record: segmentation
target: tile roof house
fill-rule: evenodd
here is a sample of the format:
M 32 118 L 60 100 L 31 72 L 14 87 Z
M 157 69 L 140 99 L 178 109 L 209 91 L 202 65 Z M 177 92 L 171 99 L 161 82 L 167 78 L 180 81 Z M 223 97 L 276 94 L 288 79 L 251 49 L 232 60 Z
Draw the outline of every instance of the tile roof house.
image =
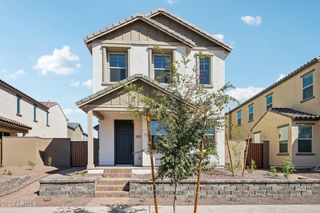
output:
M 88 168 L 94 168 L 93 143 L 93 116 L 97 117 L 99 125 L 97 129 L 99 137 L 99 165 L 111 165 L 126 164 L 138 166 L 150 166 L 147 147 L 146 122 L 144 118 L 132 116 L 128 111 L 128 94 L 122 93 L 124 84 L 132 83 L 141 86 L 146 90 L 158 90 L 168 95 L 172 95 L 166 89 L 167 78 L 163 77 L 166 72 L 170 72 L 170 62 L 181 61 L 185 55 L 190 62 L 190 66 L 185 70 L 179 68 L 178 72 L 192 73 L 195 66 L 200 75 L 200 83 L 210 90 L 221 88 L 225 83 L 225 59 L 232 50 L 230 45 L 177 16 L 163 9 L 158 9 L 145 14 L 138 14 L 116 23 L 85 37 L 84 41 L 92 56 L 92 94 L 80 100 L 75 104 L 87 114 L 88 120 Z M 224 131 L 219 131 L 214 135 L 219 156 L 216 160 L 217 164 L 224 165 Z M 200 53 L 208 56 L 199 58 Z
M 260 143 L 269 142 L 269 147 L 268 156 L 270 166 L 281 166 L 283 160 L 288 159 L 297 167 L 315 167 L 319 165 L 320 161 L 320 69 L 320 56 L 311 60 L 280 80 L 271 85 L 262 91 L 233 109 L 226 114 L 227 134 L 230 140 L 252 140 L 253 143 Z M 240 130 L 241 134 L 236 133 L 235 129 Z

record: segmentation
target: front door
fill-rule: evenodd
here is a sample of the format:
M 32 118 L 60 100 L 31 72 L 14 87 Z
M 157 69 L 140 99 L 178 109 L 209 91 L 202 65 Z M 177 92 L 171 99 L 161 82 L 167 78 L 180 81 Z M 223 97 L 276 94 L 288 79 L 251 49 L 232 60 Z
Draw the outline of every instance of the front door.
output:
M 134 136 L 134 132 L 133 121 L 131 120 L 115 120 L 115 164 L 133 164 L 133 152 Z

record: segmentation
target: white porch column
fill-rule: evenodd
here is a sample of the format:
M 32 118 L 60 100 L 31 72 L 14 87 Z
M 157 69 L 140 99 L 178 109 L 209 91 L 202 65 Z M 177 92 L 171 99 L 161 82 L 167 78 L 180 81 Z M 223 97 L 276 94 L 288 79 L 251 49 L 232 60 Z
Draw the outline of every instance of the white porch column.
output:
M 87 145 L 87 149 L 88 155 L 87 153 L 88 158 L 87 169 L 91 169 L 94 168 L 94 153 L 93 130 L 93 111 L 91 110 L 87 112 L 88 130 L 87 129 L 88 133 Z

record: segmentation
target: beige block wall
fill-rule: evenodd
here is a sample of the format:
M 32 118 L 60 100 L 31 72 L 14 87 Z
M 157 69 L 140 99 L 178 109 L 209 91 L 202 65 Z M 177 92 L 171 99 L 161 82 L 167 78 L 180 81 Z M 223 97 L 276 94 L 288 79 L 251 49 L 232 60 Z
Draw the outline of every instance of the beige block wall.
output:
M 281 84 L 270 90 L 262 94 L 258 97 L 251 101 L 236 109 L 226 116 L 227 131 L 230 133 L 230 126 L 237 126 L 237 113 L 240 109 L 242 112 L 242 123 L 240 128 L 243 133 L 241 139 L 246 138 L 248 133 L 252 127 L 261 117 L 266 111 L 266 103 L 265 96 L 266 96 L 272 93 L 273 95 L 273 107 L 284 107 L 291 108 L 302 111 L 315 114 L 320 115 L 320 62 L 317 63 L 304 69 L 303 71 L 287 80 Z M 314 86 L 313 90 L 315 98 L 311 100 L 301 103 L 302 99 L 302 78 L 300 77 L 313 70 L 314 70 L 313 80 Z M 248 122 L 248 106 L 254 102 L 254 122 Z M 232 139 L 238 139 L 237 135 L 233 137 L 231 136 Z
M 38 165 L 43 165 L 47 164 L 48 158 L 50 156 L 52 157 L 53 163 L 52 165 L 66 167 L 70 167 L 70 140 L 66 138 L 54 138 L 56 139 L 33 137 L 3 137 L 2 144 L 3 152 L 3 166 L 13 166 L 28 165 L 28 160 Z
M 269 141 L 269 162 L 270 166 L 281 166 L 284 159 L 292 159 L 292 147 L 290 141 L 292 141 L 291 136 L 291 119 L 272 112 L 267 112 L 258 124 L 253 128 L 253 133 L 258 132 L 260 132 L 260 140 L 263 141 Z M 289 127 L 288 140 L 288 151 L 289 155 L 278 155 L 279 153 L 279 132 L 278 127 L 284 126 L 286 125 L 290 126 Z

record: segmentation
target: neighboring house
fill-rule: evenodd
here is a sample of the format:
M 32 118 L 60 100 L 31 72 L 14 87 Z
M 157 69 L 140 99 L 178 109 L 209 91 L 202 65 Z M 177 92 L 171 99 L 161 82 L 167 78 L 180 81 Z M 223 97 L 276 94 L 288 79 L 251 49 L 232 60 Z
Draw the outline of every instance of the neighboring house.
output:
M 260 143 L 264 141 L 269 141 L 269 161 L 270 165 L 281 166 L 283 159 L 289 159 L 297 167 L 312 167 L 317 166 L 320 162 L 320 70 L 320 58 L 315 58 L 299 68 L 287 76 L 268 87 L 258 94 L 243 103 L 226 114 L 226 120 L 228 137 L 232 140 L 252 138 L 252 143 Z
M 0 80 L 0 139 L 4 136 L 30 136 L 46 138 L 67 138 L 67 120 L 63 112 L 57 103 L 47 102 L 39 102 L 28 95 L 10 85 L 2 80 Z
M 70 138 L 72 142 L 73 141 L 86 141 L 87 139 L 87 134 L 83 132 L 83 130 L 80 124 L 81 123 L 69 122 L 68 123 L 68 138 Z
M 122 94 L 123 84 L 132 83 L 143 87 L 145 91 L 158 90 L 166 94 L 171 95 L 165 88 L 169 80 L 162 75 L 170 71 L 170 64 L 175 61 L 182 62 L 183 56 L 190 60 L 187 69 L 178 68 L 179 72 L 191 73 L 197 65 L 199 72 L 199 81 L 208 89 L 219 89 L 225 85 L 225 60 L 232 48 L 222 41 L 163 9 L 159 9 L 144 15 L 136 15 L 105 28 L 88 36 L 84 40 L 92 56 L 92 94 L 76 103 L 88 115 L 88 168 L 93 168 L 93 116 L 97 117 L 99 122 L 99 165 L 107 165 L 126 164 L 140 166 L 150 166 L 147 148 L 147 138 L 146 123 L 144 117 L 135 117 L 127 111 L 128 101 L 128 94 Z M 219 157 L 217 164 L 224 165 L 224 131 L 218 131 L 214 136 Z M 200 53 L 208 56 L 199 58 Z M 152 125 L 157 125 L 155 120 Z

